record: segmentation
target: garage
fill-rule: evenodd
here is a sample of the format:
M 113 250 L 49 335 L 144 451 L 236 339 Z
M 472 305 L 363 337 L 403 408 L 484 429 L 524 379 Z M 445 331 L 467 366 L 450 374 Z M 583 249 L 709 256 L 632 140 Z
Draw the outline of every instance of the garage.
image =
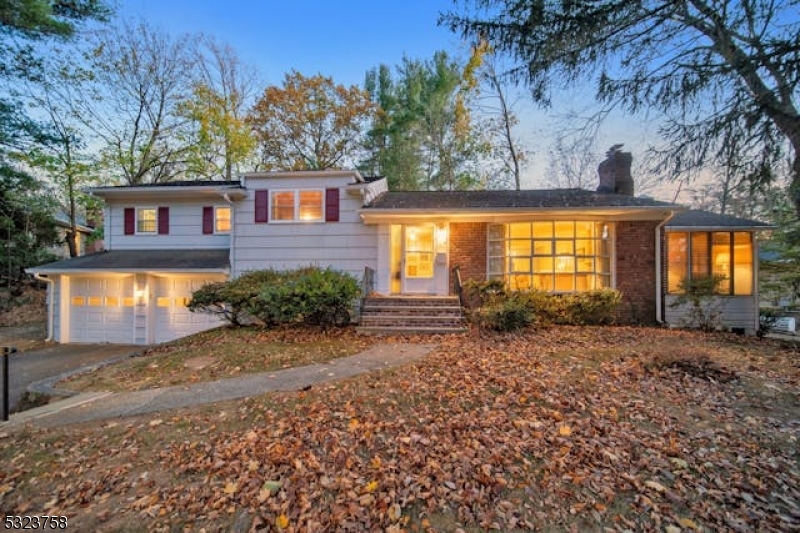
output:
M 154 321 L 154 342 L 159 343 L 169 341 L 222 325 L 224 323 L 213 315 L 202 313 L 193 313 L 186 306 L 190 300 L 193 292 L 209 282 L 222 281 L 224 277 L 215 277 L 211 276 L 197 277 L 171 276 L 154 279 L 155 296 Z
M 69 322 L 70 342 L 87 343 L 106 343 L 133 344 L 134 299 L 133 294 L 133 276 L 118 277 L 74 277 L 70 279 Z

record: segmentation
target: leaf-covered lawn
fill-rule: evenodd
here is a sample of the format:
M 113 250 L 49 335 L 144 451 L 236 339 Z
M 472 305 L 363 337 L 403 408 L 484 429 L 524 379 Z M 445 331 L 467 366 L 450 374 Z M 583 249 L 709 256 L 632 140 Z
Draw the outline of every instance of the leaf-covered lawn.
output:
M 10 514 L 65 514 L 78 530 L 173 530 L 360 531 L 562 531 L 786 531 L 800 528 L 800 417 L 798 351 L 770 342 L 738 337 L 640 328 L 559 328 L 520 335 L 482 337 L 472 334 L 439 338 L 442 347 L 415 365 L 296 392 L 71 429 L 16 432 L 0 438 L 0 510 Z
M 247 373 L 265 372 L 323 362 L 357 353 L 374 344 L 375 338 L 356 335 L 352 328 L 326 330 L 303 328 L 269 330 L 256 328 L 219 328 L 147 350 L 137 357 L 62 381 L 59 386 L 76 391 L 129 391 L 223 379 Z

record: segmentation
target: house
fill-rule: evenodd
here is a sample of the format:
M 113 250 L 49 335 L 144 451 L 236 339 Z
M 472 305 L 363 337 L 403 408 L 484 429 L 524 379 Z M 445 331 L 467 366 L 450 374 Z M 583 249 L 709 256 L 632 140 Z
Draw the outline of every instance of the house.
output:
M 105 201 L 105 252 L 39 266 L 28 270 L 48 282 L 51 292 L 49 316 L 51 337 L 60 342 L 160 343 L 219 325 L 216 318 L 185 308 L 193 291 L 208 282 L 233 278 L 247 271 L 266 268 L 282 269 L 313 265 L 336 268 L 359 277 L 374 272 L 374 291 L 384 295 L 453 295 L 453 267 L 458 266 L 462 280 L 502 279 L 513 289 L 533 288 L 560 293 L 613 287 L 623 292 L 620 322 L 651 324 L 678 320 L 681 314 L 666 305 L 677 289 L 677 279 L 707 271 L 726 272 L 731 280 L 720 297 L 730 302 L 731 326 L 753 332 L 757 327 L 757 246 L 753 234 L 763 225 L 728 217 L 709 219 L 674 204 L 633 196 L 632 185 L 602 193 L 578 189 L 509 191 L 391 192 L 383 178 L 363 178 L 357 171 L 249 172 L 235 181 L 202 181 L 96 188 L 91 192 Z

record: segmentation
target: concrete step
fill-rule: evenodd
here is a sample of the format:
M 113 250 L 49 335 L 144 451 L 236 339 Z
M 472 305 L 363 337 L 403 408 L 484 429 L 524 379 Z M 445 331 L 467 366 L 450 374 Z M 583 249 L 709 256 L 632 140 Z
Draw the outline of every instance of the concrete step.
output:
M 428 316 L 412 315 L 388 316 L 384 315 L 362 315 L 360 324 L 364 326 L 411 327 L 427 326 L 434 327 L 460 327 L 463 323 L 463 318 L 459 316 L 453 317 Z
M 426 334 L 443 334 L 462 333 L 468 330 L 466 327 L 398 327 L 376 326 L 359 326 L 355 329 L 359 334 L 368 335 L 403 335 Z

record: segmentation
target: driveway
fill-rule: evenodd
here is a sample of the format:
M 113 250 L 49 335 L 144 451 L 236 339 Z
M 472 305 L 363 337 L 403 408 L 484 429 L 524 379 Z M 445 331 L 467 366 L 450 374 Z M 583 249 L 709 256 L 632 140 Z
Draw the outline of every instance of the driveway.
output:
M 78 344 L 66 345 L 54 344 L 46 347 L 14 354 L 9 357 L 10 409 L 14 409 L 22 394 L 30 384 L 109 359 L 135 353 L 142 350 L 143 346 L 119 345 L 110 345 Z

